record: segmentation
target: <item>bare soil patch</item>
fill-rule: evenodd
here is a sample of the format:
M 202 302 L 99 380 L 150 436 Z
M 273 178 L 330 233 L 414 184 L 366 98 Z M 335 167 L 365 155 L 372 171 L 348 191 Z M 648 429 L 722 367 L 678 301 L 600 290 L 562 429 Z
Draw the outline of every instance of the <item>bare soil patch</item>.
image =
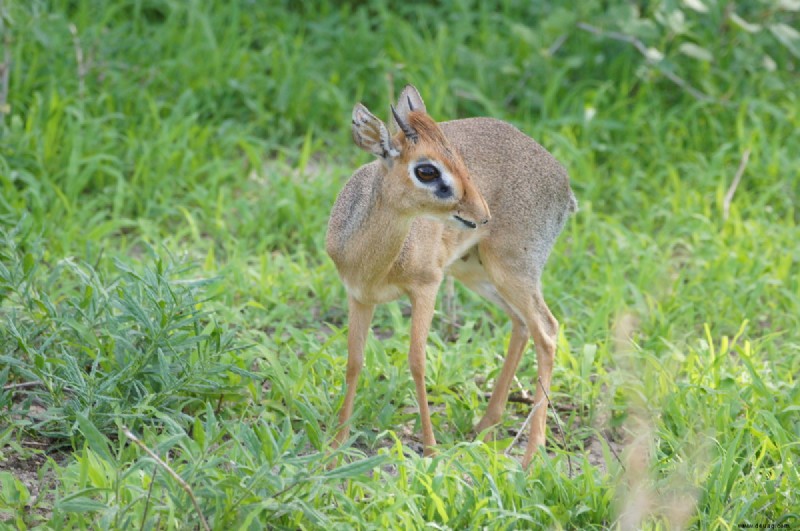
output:
M 35 515 L 45 519 L 49 518 L 50 512 L 54 499 L 54 492 L 57 485 L 57 480 L 55 472 L 49 461 L 49 457 L 59 465 L 65 463 L 67 455 L 59 451 L 49 452 L 50 445 L 48 441 L 29 437 L 21 442 L 21 446 L 27 450 L 21 455 L 9 447 L 3 448 L 0 453 L 6 457 L 0 461 L 0 471 L 8 471 L 27 488 L 30 494 L 30 498 L 26 504 L 27 516 Z M 17 516 L 9 512 L 0 512 L 0 522 L 7 522 Z

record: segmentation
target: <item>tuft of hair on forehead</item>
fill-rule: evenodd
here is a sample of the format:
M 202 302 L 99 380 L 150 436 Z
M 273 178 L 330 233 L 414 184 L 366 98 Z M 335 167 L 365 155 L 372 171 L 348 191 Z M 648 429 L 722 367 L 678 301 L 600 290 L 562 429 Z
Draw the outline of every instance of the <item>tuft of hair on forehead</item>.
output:
M 440 128 L 436 123 L 427 113 L 418 111 L 411 111 L 407 116 L 408 123 L 418 134 L 420 138 L 427 142 L 441 145 L 442 147 L 449 148 L 449 144 L 446 138 Z

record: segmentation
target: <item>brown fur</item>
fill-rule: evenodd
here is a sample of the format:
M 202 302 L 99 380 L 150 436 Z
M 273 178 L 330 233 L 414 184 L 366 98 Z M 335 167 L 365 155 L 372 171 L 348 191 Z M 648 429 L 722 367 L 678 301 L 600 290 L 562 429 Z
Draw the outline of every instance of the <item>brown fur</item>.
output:
M 540 277 L 550 251 L 567 218 L 577 207 L 565 169 L 545 149 L 510 124 L 487 117 L 436 123 L 427 114 L 417 90 L 408 85 L 398 101 L 398 116 L 419 135 L 416 144 L 401 134 L 381 140 L 382 123 L 359 104 L 354 111 L 354 141 L 363 148 L 378 155 L 380 159 L 357 169 L 336 200 L 329 224 L 326 246 L 348 290 L 350 301 L 347 389 L 335 445 L 345 441 L 373 306 L 408 294 L 412 303 L 412 328 L 409 361 L 417 392 L 426 453 L 435 443 L 427 405 L 424 377 L 425 346 L 438 288 L 447 271 L 467 286 L 503 307 L 513 324 L 508 354 L 485 415 L 475 429 L 479 432 L 499 422 L 511 383 L 529 338 L 534 337 L 542 386 L 536 385 L 536 402 L 542 401 L 550 384 L 558 324 L 542 298 Z M 408 176 L 408 165 L 422 157 L 440 162 L 452 175 L 456 196 L 451 203 L 441 204 L 431 200 Z M 546 407 L 539 408 L 532 422 L 531 439 L 522 463 L 529 464 L 536 446 L 544 444 Z M 476 223 L 477 229 L 469 230 L 427 216 L 443 218 L 454 215 Z M 382 155 L 394 151 L 395 157 Z

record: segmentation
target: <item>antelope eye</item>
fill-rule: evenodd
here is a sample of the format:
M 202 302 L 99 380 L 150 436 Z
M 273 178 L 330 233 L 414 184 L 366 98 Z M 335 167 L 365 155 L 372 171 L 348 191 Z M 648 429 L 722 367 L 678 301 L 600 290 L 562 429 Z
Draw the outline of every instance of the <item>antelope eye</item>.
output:
M 414 172 L 417 179 L 423 182 L 432 182 L 440 177 L 440 173 L 438 169 L 434 166 L 430 164 L 421 164 L 415 168 Z

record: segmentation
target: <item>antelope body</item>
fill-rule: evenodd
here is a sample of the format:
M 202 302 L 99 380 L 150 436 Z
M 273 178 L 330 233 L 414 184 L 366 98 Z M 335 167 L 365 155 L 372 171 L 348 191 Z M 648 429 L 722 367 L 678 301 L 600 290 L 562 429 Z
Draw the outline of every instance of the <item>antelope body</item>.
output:
M 483 418 L 476 427 L 477 434 L 499 422 L 508 397 L 509 389 L 528 340 L 533 337 L 537 356 L 539 380 L 534 402 L 541 404 L 550 385 L 558 327 L 542 296 L 540 280 L 548 255 L 569 214 L 578 207 L 565 170 L 544 148 L 510 124 L 490 118 L 472 118 L 436 124 L 428 114 L 417 90 L 408 84 L 392 109 L 394 134 L 360 103 L 353 110 L 352 132 L 355 143 L 379 159 L 359 168 L 343 188 L 332 210 L 325 246 L 347 288 L 349 312 L 348 351 L 345 400 L 339 415 L 340 428 L 333 444 L 340 445 L 347 437 L 365 345 L 375 305 L 408 295 L 412 306 L 409 363 L 416 388 L 426 456 L 435 444 L 425 388 L 425 349 L 438 289 L 447 272 L 471 289 L 502 307 L 512 320 L 512 333 L 506 358 Z M 537 446 L 545 444 L 546 407 L 539 407 L 534 416 L 523 465 L 527 467 Z

